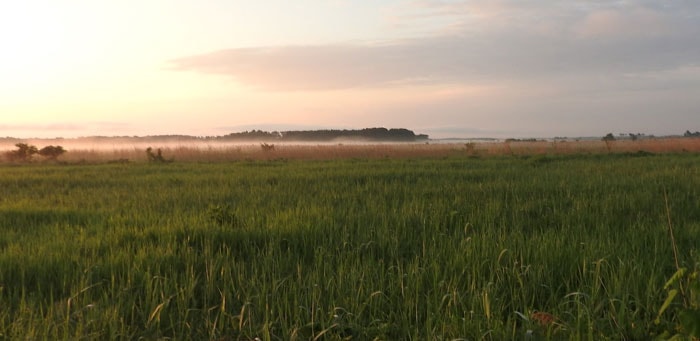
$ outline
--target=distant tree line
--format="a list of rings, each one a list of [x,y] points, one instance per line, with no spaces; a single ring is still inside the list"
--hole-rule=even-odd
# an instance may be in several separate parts
[[[423,140],[427,140],[428,136],[423,134],[417,135],[412,131],[404,128],[394,128],[390,129],[384,128],[366,128],[359,130],[317,130],[295,131],[285,131],[281,132],[275,131],[270,132],[259,130],[248,131],[228,134],[219,138],[225,140],[249,140],[272,141],[331,141],[339,139],[377,141],[392,141],[409,142]]]
[[[684,134],[684,137],[700,137],[700,131],[692,132],[691,133],[688,129]]]
[[[633,141],[635,141],[641,139],[652,139],[656,137],[653,135],[648,135],[644,133],[619,133],[619,138],[622,139],[629,139]],[[613,133],[609,133],[603,137],[602,140],[605,141],[615,141],[616,139]]]

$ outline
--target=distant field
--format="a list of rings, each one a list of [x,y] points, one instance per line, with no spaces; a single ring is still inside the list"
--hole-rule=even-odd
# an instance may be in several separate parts
[[[675,332],[683,306],[679,295],[654,323],[667,294],[663,287],[678,267],[699,268],[700,206],[700,161],[697,139],[677,139],[658,144],[617,142],[609,151],[602,141],[583,149],[583,142],[456,145],[348,146],[277,146],[266,153],[257,145],[230,150],[163,149],[163,157],[176,159],[173,163],[147,163],[144,150],[68,153],[61,157],[67,164],[0,165],[0,339],[70,339],[361,340],[649,339],[666,331]],[[673,229],[678,258],[676,265],[669,227]],[[129,163],[105,163],[126,158]]]
[[[151,146],[154,150],[161,149],[165,159],[186,162],[208,162],[287,159],[294,160],[322,160],[356,158],[428,158],[476,156],[521,155],[556,155],[647,152],[652,153],[700,153],[700,138],[646,138],[633,141],[628,139],[606,142],[600,140],[516,141],[457,143],[438,141],[423,143],[318,143],[308,142],[276,144],[270,143],[273,149],[263,149],[260,142],[234,143],[200,141],[196,143],[168,140],[134,144],[124,143],[86,143],[73,140],[29,140],[24,142],[41,148],[48,145],[61,145],[68,151],[58,159],[68,163],[134,162],[148,161],[145,150]],[[0,146],[0,154],[16,148],[11,142]],[[33,161],[41,162],[43,158],[36,156]],[[0,158],[0,162],[7,162],[6,158]]]

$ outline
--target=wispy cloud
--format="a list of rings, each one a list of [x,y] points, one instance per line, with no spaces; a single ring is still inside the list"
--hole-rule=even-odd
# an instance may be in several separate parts
[[[0,130],[4,135],[13,136],[25,136],[29,131],[32,134],[43,137],[60,136],[66,135],[79,136],[101,134],[118,135],[130,129],[131,125],[126,123],[118,122],[101,121],[99,122],[73,123],[68,122],[60,123],[43,123],[45,124],[29,123],[0,124]]]
[[[76,131],[80,130],[85,129],[85,126],[74,124],[65,124],[58,123],[54,124],[0,124],[0,131],[24,131],[28,130],[41,131]]]
[[[409,6],[424,16],[462,18],[460,31],[381,43],[265,47],[226,49],[172,60],[173,69],[229,76],[246,85],[263,90],[284,91],[330,90],[364,87],[381,87],[411,84],[459,83],[464,84],[499,82],[506,80],[524,81],[562,77],[568,80],[579,75],[583,79],[620,77],[632,73],[665,72],[700,64],[700,5],[689,4],[685,7],[646,6],[645,2],[604,2],[600,1],[584,2],[570,1],[563,5],[546,5],[540,1],[415,1]],[[507,18],[518,17],[519,22],[509,23]],[[474,27],[466,25],[472,18]]]

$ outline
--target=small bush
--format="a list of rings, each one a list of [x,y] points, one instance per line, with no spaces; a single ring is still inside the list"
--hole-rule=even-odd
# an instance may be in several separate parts
[[[700,338],[700,272],[697,268],[690,273],[687,268],[679,268],[675,274],[671,277],[664,286],[664,289],[667,293],[667,298],[659,309],[655,323],[660,324],[660,317],[670,308],[675,311],[676,321],[675,332],[668,331],[662,334],[662,338],[677,338],[693,340]],[[680,297],[681,305],[673,304],[677,297]]]
[[[223,227],[241,228],[245,226],[244,222],[239,218],[235,212],[234,208],[229,205],[216,205],[209,208],[208,213],[209,218],[217,224],[218,226]]]
[[[7,152],[6,156],[9,161],[26,162],[30,161],[32,156],[33,155],[39,152],[36,146],[25,144],[27,143],[19,143],[14,145],[19,149]]]
[[[602,140],[605,143],[607,151],[610,152],[612,151],[613,142],[616,140],[613,134],[611,133],[609,133],[603,137]]]
[[[465,146],[467,154],[472,155],[475,153],[475,143],[473,142],[469,142],[465,144]]]
[[[61,146],[56,146],[50,145],[45,147],[38,151],[38,154],[48,159],[49,160],[55,160],[61,155],[65,153],[67,151]]]
[[[149,162],[162,163],[167,163],[175,161],[173,160],[175,159],[166,160],[162,155],[162,149],[160,148],[157,149],[157,153],[153,154],[153,149],[149,146],[146,150],[147,155]]]

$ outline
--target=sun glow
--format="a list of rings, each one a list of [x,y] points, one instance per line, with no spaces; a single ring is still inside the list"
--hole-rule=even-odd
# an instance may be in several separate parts
[[[224,89],[219,78],[204,82],[198,76],[172,72],[166,69],[166,61],[172,52],[153,43],[153,38],[166,36],[160,31],[149,27],[159,27],[157,20],[148,21],[141,15],[127,11],[129,7],[116,2],[109,4],[77,0],[68,2],[45,0],[3,1],[0,6],[0,114],[4,124],[27,125],[61,121],[68,116],[73,122],[110,121],[114,118],[139,117],[147,113],[172,112],[173,102],[183,98],[214,97]],[[153,36],[147,39],[138,39],[149,34]]]
[[[14,89],[15,95],[29,86],[37,90],[59,80],[79,63],[78,55],[81,51],[76,44],[80,42],[86,33],[75,30],[69,23],[76,23],[66,10],[46,4],[40,4],[33,2],[5,2],[0,7],[0,40],[3,52],[0,56],[0,71],[2,75],[1,83],[4,91]]]

